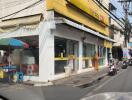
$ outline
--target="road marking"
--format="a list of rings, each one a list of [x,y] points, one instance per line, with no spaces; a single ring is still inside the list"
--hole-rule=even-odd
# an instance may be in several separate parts
[[[124,72],[128,70],[124,70],[122,71],[118,74],[106,81],[96,88],[94,89],[89,93],[84,97],[92,96],[90,95],[94,94],[92,93],[98,90],[108,83],[113,80]],[[85,99],[80,99],[83,100]]]

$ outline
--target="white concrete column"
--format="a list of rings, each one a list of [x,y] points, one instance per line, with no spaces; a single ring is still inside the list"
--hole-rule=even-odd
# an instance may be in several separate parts
[[[106,49],[105,60],[105,66],[109,65],[108,64],[108,51],[106,47]]]
[[[51,31],[52,30],[47,29],[49,28],[44,28],[44,26],[42,31],[41,29],[41,34],[39,36],[39,81],[45,82],[52,79],[52,77],[54,74],[54,36]],[[44,25],[45,27],[48,26],[48,22],[47,24],[45,23],[47,25]]]
[[[112,52],[112,48],[110,48],[110,54],[111,52],[110,59],[113,59]]]
[[[98,45],[95,45],[95,50],[97,54],[98,52]]]
[[[79,70],[80,72],[83,68],[82,69],[83,65],[83,59],[82,61],[83,53],[83,42],[81,41],[79,41]]]
[[[55,75],[54,68],[54,36],[53,29],[55,29],[55,25],[54,21],[50,20],[50,18],[46,20],[42,23],[42,24],[40,28],[39,37],[39,81],[42,82],[46,82],[53,79],[54,73]],[[50,14],[48,15],[51,15],[51,19],[53,19],[53,15],[54,16],[52,11],[48,13]]]

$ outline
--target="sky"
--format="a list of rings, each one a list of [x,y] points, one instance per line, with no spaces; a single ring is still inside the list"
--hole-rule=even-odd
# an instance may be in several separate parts
[[[124,12],[122,7],[120,3],[118,1],[120,0],[110,0],[110,1],[117,9],[116,13],[115,13],[118,18],[123,18],[124,16]],[[130,22],[132,22],[132,16],[129,17]],[[131,9],[132,11],[132,8],[130,8]]]
[[[124,16],[123,13],[124,15],[123,10],[121,5],[118,1],[117,3],[118,0],[110,0],[111,3],[117,8],[116,15],[118,18],[124,17]]]

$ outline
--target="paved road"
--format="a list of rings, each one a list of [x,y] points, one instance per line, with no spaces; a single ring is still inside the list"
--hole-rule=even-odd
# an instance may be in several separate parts
[[[49,87],[44,88],[44,92],[46,97],[46,100],[59,100],[57,99],[62,100],[80,100],[80,98],[81,98],[92,95],[99,93],[108,92],[132,92],[132,66],[131,66],[126,69],[121,70],[118,74],[112,77],[107,76],[107,77],[102,80],[98,83],[93,85],[94,86],[82,88],[76,88],[66,86],[68,87],[66,87],[62,85],[63,86],[59,86]]]
[[[99,86],[103,83],[111,78],[112,77],[108,77],[108,76],[106,77],[102,80],[101,81],[96,83],[89,87],[82,88],[78,87],[67,86],[63,85],[51,86],[47,87],[43,87],[43,89],[42,89],[45,96],[46,100],[79,100],[89,93],[94,89]]]
[[[105,79],[98,83],[93,85],[94,86],[83,88],[76,87],[61,85],[54,86],[42,87],[35,87],[18,84],[14,85],[2,84],[0,84],[0,95],[4,96],[5,97],[10,98],[10,100],[80,100],[80,98],[84,97],[87,93],[91,92],[95,87],[98,87],[96,86],[102,83],[100,82],[106,82],[104,81],[109,79],[105,78]]]
[[[13,85],[4,84],[0,84],[0,99],[1,97],[1,96],[5,98],[7,99],[5,100],[45,100],[45,97],[42,91],[42,88],[40,87],[33,87],[19,84]]]
[[[16,92],[16,94],[18,93],[18,91],[23,94],[24,92],[23,99],[20,100],[25,100],[24,97],[25,94],[32,93],[29,95],[35,99],[33,96],[30,95],[34,94],[32,95],[37,94],[34,96],[41,94],[41,100],[42,100],[43,97],[43,100],[79,100],[84,97],[98,93],[107,92],[132,92],[132,67],[128,67],[130,68],[121,71],[115,76],[114,77],[110,77],[108,76],[103,79],[99,82],[96,82],[98,83],[91,85],[93,86],[83,88],[67,86],[61,85],[45,87],[39,87],[34,89],[34,87],[29,87],[25,86],[21,88],[15,89],[14,86],[12,89],[11,87],[9,92]],[[18,99],[20,95],[16,95],[15,95]],[[35,90],[39,91],[37,92],[33,91]],[[3,92],[1,91],[0,91],[1,94]],[[5,90],[8,91],[8,90],[9,89]],[[15,91],[12,91],[13,90]],[[7,93],[6,94],[7,96]],[[22,96],[21,97],[22,99]]]
[[[108,80],[101,84],[99,84],[101,85],[95,88],[90,92],[86,95],[88,96],[100,93],[109,92],[132,92],[132,66],[127,67],[129,68],[123,70],[122,72]]]

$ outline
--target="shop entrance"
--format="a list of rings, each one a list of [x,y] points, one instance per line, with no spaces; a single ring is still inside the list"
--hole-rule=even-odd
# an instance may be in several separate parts
[[[107,48],[107,53],[108,65],[110,63],[111,55],[112,55],[109,48]]]
[[[123,52],[121,47],[113,47],[112,50],[112,54],[113,58],[117,59],[121,61],[123,57]]]
[[[65,72],[65,67],[70,67],[72,70],[72,72],[76,72],[78,69],[78,42],[76,41],[65,39],[56,37],[55,40],[55,73],[58,74],[56,73],[61,73]]]

